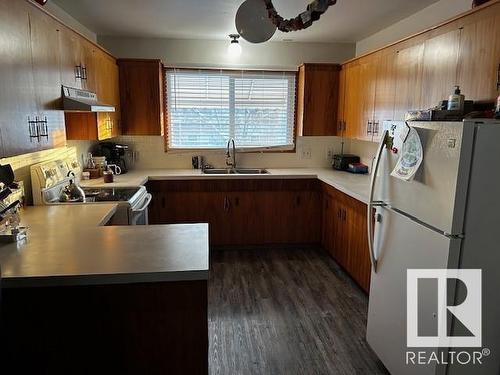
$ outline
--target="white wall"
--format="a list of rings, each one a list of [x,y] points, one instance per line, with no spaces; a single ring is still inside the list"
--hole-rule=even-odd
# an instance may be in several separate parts
[[[232,67],[264,69],[296,69],[302,62],[330,62],[339,63],[355,56],[355,43],[303,43],[271,42],[260,44],[252,44],[241,40],[242,54],[238,60],[230,60],[227,54],[227,47],[230,41],[210,40],[193,40],[113,37],[99,36],[97,41],[117,57],[128,58],[161,58],[168,66],[211,67]]]
[[[356,45],[356,55],[358,56],[362,54],[389,44],[436,25],[470,9],[471,9],[472,0],[441,0],[408,17],[368,37],[360,41]]]
[[[44,9],[60,20],[68,26],[79,32],[94,42],[97,41],[97,35],[92,31],[86,27],[65,11],[60,7],[52,2],[48,1],[44,7]]]

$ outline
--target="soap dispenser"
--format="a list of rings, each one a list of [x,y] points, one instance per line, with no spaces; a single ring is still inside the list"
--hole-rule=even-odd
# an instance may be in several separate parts
[[[455,88],[454,93],[449,96],[448,105],[447,109],[450,110],[459,111],[463,113],[464,109],[465,100],[465,96],[461,94],[460,86],[455,86]]]

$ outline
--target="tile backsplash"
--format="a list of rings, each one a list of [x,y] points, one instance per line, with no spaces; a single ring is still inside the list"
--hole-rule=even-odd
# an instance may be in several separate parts
[[[296,152],[264,152],[250,153],[238,152],[237,157],[238,166],[246,167],[267,168],[314,167],[327,167],[331,165],[329,154],[340,153],[342,139],[338,137],[298,137]],[[191,156],[196,155],[203,155],[208,163],[216,167],[225,167],[225,154],[223,150],[216,150],[189,152],[183,151],[165,153],[163,136],[121,136],[112,140],[118,143],[124,143],[130,146],[133,157],[129,157],[132,168],[138,169],[153,168],[165,168],[182,169],[191,168]],[[348,152],[350,140],[345,140],[344,150]]]

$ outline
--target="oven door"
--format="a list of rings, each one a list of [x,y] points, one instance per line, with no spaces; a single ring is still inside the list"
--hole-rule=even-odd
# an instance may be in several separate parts
[[[152,199],[152,194],[148,193],[144,195],[144,198],[140,200],[137,204],[130,208],[129,215],[129,225],[148,225],[148,207]]]

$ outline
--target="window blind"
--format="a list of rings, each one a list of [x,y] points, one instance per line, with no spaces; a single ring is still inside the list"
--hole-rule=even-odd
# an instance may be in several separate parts
[[[167,90],[168,136],[168,148],[173,149],[201,149],[224,148],[229,138],[234,138],[238,148],[255,149],[277,148],[278,149],[294,149],[295,98],[296,72],[265,72],[168,69],[166,74]]]

